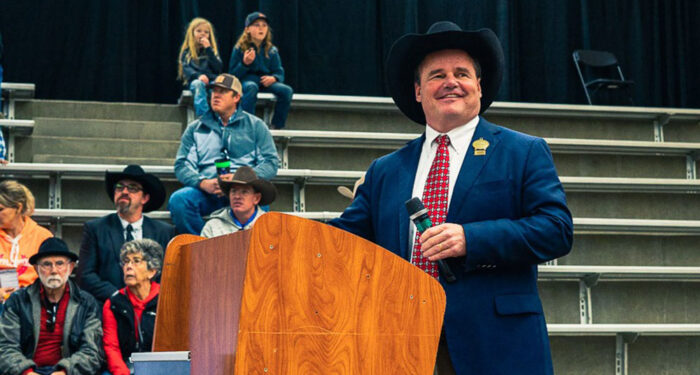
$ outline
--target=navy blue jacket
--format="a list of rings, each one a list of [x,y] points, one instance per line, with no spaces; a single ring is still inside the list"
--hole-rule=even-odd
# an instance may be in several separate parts
[[[217,76],[222,73],[223,64],[219,56],[215,54],[213,48],[207,47],[198,51],[199,57],[198,61],[194,59],[189,59],[189,51],[185,50],[180,57],[180,59],[183,69],[183,73],[185,80],[188,85],[202,74],[206,75],[210,81],[214,81]]]
[[[90,293],[102,304],[116,291],[125,286],[123,272],[120,263],[119,254],[121,247],[125,242],[123,229],[117,213],[112,214],[86,222],[83,229],[83,238],[80,249],[78,271],[79,284],[82,288]],[[144,238],[149,238],[159,243],[165,250],[170,240],[175,235],[175,230],[172,225],[144,216],[142,229]]]
[[[265,56],[265,52],[262,45],[256,52],[255,60],[249,65],[243,64],[243,51],[236,47],[233,49],[229,66],[229,73],[237,77],[242,81],[251,80],[258,82],[260,77],[266,75],[274,76],[280,84],[284,82],[284,72],[278,50],[275,46],[271,47],[268,53],[269,56]]]
[[[565,255],[572,249],[573,225],[563,189],[557,175],[549,149],[544,140],[491,124],[482,118],[472,139],[482,138],[490,143],[484,156],[474,155],[474,148],[470,146],[456,181],[446,221],[462,225],[465,233],[467,256],[447,260],[458,280],[450,285],[440,280],[447,296],[447,305],[443,327],[451,359],[458,374],[552,374],[551,354],[543,311],[537,288],[537,264]],[[339,219],[330,223],[372,241],[408,260],[410,256],[409,236],[409,219],[403,203],[410,198],[422,145],[425,139],[425,134],[395,152],[374,161],[367,171],[365,181],[358,189],[356,198]]]

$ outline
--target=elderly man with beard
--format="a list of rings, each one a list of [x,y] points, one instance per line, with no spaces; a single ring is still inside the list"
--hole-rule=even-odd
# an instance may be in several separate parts
[[[152,211],[161,207],[165,199],[165,189],[158,177],[146,173],[139,165],[129,165],[120,173],[106,172],[106,188],[108,196],[113,199],[117,212],[88,222],[84,226],[78,270],[78,274],[80,286],[90,293],[101,303],[124,286],[123,273],[119,263],[119,251],[124,243],[131,240],[146,238],[156,241],[165,249],[169,241],[174,235],[174,226],[146,217],[142,213]]]
[[[42,375],[93,374],[98,373],[102,363],[101,344],[102,332],[98,306],[94,298],[68,279],[73,270],[77,256],[69,250],[65,242],[57,238],[48,238],[41,245],[37,253],[28,260],[35,268],[39,277],[33,284],[12,294],[6,303],[4,312],[0,318],[0,375]]]

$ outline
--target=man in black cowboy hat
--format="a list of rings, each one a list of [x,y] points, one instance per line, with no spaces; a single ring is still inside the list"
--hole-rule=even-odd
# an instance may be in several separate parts
[[[447,294],[447,305],[437,361],[437,371],[441,374],[551,374],[553,370],[545,321],[537,287],[537,264],[566,255],[571,249],[573,226],[570,212],[548,148],[544,140],[492,124],[480,116],[494,100],[501,81],[504,59],[500,42],[492,30],[464,31],[452,22],[437,22],[424,34],[408,34],[396,41],[390,52],[387,63],[387,78],[394,102],[407,117],[425,128],[425,133],[396,152],[376,160],[371,164],[351,206],[332,224],[366,238],[394,252],[439,279]],[[412,197],[422,197],[434,225],[418,236],[403,205]],[[446,274],[438,272],[436,260],[442,260],[452,271],[456,280],[448,283]]]
[[[230,179],[219,178],[219,185],[223,193],[229,198],[230,206],[213,212],[203,228],[201,235],[208,238],[219,236],[251,228],[256,220],[265,213],[259,205],[268,205],[273,202],[276,197],[276,187],[271,183],[263,179],[259,179],[252,168],[244,166],[238,168]]]
[[[149,238],[155,240],[165,249],[169,241],[174,235],[174,226],[146,217],[142,213],[152,211],[161,207],[165,199],[165,189],[162,183],[156,176],[146,173],[139,165],[129,165],[121,172],[105,172],[107,195],[112,199],[118,212],[87,222],[84,226],[78,271],[80,285],[94,296],[99,302],[103,302],[124,285],[122,270],[119,264],[119,252],[123,243],[135,239]]]
[[[41,244],[37,253],[28,260],[36,269],[39,278],[31,285],[13,293],[6,303],[4,312],[0,317],[0,373],[7,374],[98,374],[102,363],[102,331],[98,305],[93,297],[68,279],[78,258],[61,239],[51,237],[47,239]]]

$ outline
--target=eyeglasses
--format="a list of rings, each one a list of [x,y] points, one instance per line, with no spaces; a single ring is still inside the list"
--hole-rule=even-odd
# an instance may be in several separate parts
[[[252,189],[236,188],[231,188],[230,190],[230,194],[235,195],[240,194],[238,195],[244,196],[249,195],[254,193],[256,192]]]
[[[133,184],[125,185],[120,183],[116,183],[118,184],[115,184],[115,192],[119,192],[125,190],[123,189],[127,189],[129,193],[135,193],[139,192],[143,190],[143,188],[137,185]]]
[[[55,266],[57,270],[62,270],[66,268],[69,262],[63,261],[49,262],[51,261],[46,261],[39,263],[39,267],[43,270],[46,271],[50,270]]]
[[[120,264],[123,267],[129,264],[133,264],[134,266],[138,266],[143,263],[145,262],[145,260],[141,258],[135,258],[131,259],[121,259]]]

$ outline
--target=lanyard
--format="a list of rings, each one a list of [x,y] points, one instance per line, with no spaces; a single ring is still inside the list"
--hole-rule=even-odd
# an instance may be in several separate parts
[[[251,223],[255,218],[257,214],[258,208],[256,204],[254,214],[243,224],[240,223],[240,222],[235,216],[232,210],[229,210],[230,215],[232,218],[235,224],[239,226],[241,229],[245,229],[245,227]]]

